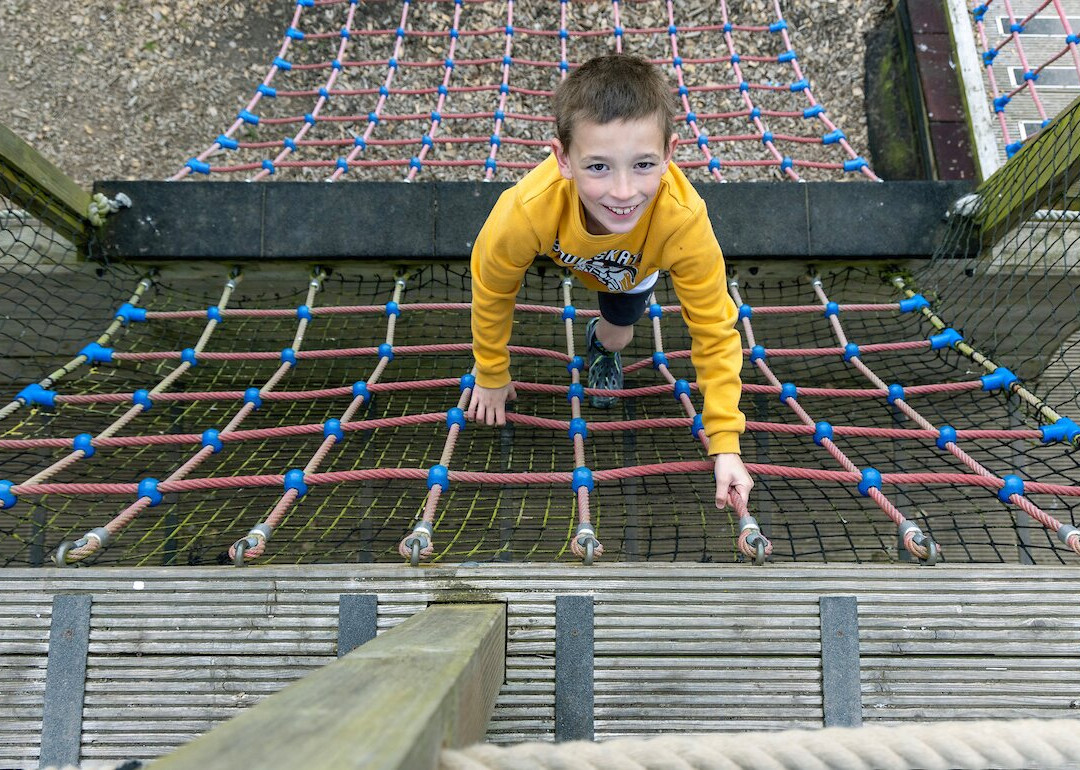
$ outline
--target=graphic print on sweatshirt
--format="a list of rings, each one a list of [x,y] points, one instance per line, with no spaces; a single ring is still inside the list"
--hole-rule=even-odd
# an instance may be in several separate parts
[[[636,284],[642,252],[633,253],[624,249],[610,249],[599,253],[590,258],[582,258],[562,250],[557,237],[551,249],[551,253],[557,262],[571,269],[591,276],[605,286],[610,292],[625,292]]]

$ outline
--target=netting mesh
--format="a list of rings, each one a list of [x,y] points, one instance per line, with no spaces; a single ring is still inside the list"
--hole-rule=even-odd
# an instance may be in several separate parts
[[[811,60],[827,87],[861,89],[861,74],[840,66],[828,52],[800,52],[778,0],[733,4],[725,1],[693,6],[653,0],[615,0],[609,3],[519,3],[503,0],[434,0],[356,4],[347,0],[299,2],[280,49],[250,100],[213,143],[179,169],[174,179],[203,174],[217,177],[338,179],[349,173],[368,179],[513,179],[545,158],[553,128],[548,99],[560,79],[581,62],[600,54],[621,51],[640,55],[661,66],[679,95],[682,111],[675,128],[681,137],[675,160],[696,180],[762,178],[833,179],[846,173],[876,179],[867,162],[848,142],[842,121],[859,117],[834,115],[815,96],[805,60]]]

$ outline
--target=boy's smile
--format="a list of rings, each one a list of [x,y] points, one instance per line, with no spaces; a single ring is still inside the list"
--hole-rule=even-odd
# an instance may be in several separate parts
[[[599,235],[630,232],[655,196],[675,148],[676,138],[673,134],[665,140],[658,129],[656,119],[651,116],[633,120],[618,120],[603,124],[584,121],[574,126],[571,146],[567,151],[557,139],[553,143],[560,171],[565,178],[574,180],[583,207],[586,227],[590,234]]]

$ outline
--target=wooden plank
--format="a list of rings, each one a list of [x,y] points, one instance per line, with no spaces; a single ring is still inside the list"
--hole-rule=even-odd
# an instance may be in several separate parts
[[[1025,144],[1013,158],[998,170],[977,189],[982,203],[975,215],[982,231],[983,243],[989,245],[1004,235],[1003,225],[1016,226],[1030,218],[1036,208],[1054,208],[1061,204],[1068,186],[1067,182],[1075,179],[1080,169],[1080,143],[1075,142],[1075,137],[1080,130],[1080,96],[1033,140]]]
[[[42,767],[78,764],[80,760],[85,676],[91,615],[91,596],[86,594],[59,594],[54,599],[49,639],[49,654],[43,714],[40,763]]]
[[[961,96],[964,102],[967,121],[973,140],[974,156],[980,180],[986,180],[999,168],[1001,152],[999,148],[983,77],[984,71],[976,47],[966,0],[945,0],[953,48],[959,67],[959,76],[962,83]]]
[[[81,241],[89,226],[87,219],[91,196],[50,161],[5,126],[0,123],[0,193],[42,220],[67,237]]]
[[[461,746],[482,739],[504,673],[505,609],[501,604],[435,605],[339,660],[314,673],[155,764],[165,770],[238,764],[268,768],[306,767],[316,756],[322,768],[433,768],[442,745]]]

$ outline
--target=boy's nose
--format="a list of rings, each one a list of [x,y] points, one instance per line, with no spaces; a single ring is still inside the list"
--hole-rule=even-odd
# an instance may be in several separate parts
[[[612,196],[617,199],[627,201],[634,197],[634,188],[630,175],[624,174],[616,174],[613,179]]]

